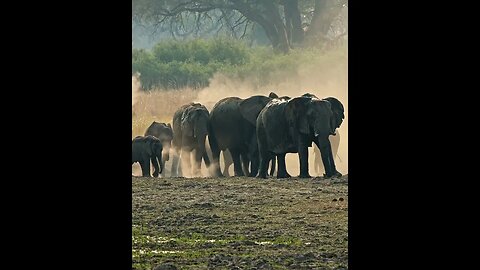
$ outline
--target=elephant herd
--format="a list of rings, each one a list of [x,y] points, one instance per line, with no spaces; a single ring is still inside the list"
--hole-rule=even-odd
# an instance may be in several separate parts
[[[257,95],[244,99],[236,97],[229,97],[219,100],[210,111],[201,103],[190,103],[180,107],[174,114],[172,125],[163,123],[153,122],[147,129],[144,135],[135,137],[132,141],[132,164],[139,161],[143,176],[150,177],[150,161],[154,168],[153,176],[157,178],[160,173],[165,177],[165,161],[169,161],[171,151],[172,159],[171,177],[184,176],[182,169],[191,170],[191,175],[200,176],[202,159],[208,169],[210,176],[215,177],[229,176],[228,167],[233,163],[235,176],[247,176],[263,178],[273,175],[277,165],[277,179],[290,177],[286,167],[285,159],[286,153],[299,153],[300,178],[311,177],[308,170],[308,148],[314,143],[318,148],[314,155],[317,160],[321,158],[325,173],[325,178],[342,176],[336,169],[334,158],[338,150],[338,137],[336,133],[344,118],[344,107],[338,99],[331,97],[321,99],[309,93],[293,98],[286,96],[280,97],[272,92],[269,96]],[[224,164],[223,173],[220,166],[220,155],[223,151]],[[318,172],[320,166],[316,164],[315,168]]]

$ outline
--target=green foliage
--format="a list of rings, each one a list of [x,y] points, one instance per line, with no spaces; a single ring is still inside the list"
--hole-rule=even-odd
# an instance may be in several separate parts
[[[162,88],[165,89],[176,89],[185,87],[200,88],[208,86],[208,82],[215,72],[220,70],[225,66],[235,66],[244,64],[248,62],[248,49],[246,45],[237,41],[226,39],[219,39],[207,40],[197,39],[186,42],[170,41],[158,43],[150,52],[143,49],[133,49],[132,54],[132,74],[139,71],[142,87],[144,89]]]
[[[245,44],[237,40],[227,39],[197,39],[188,41],[169,41],[157,43],[151,51],[140,49],[132,49],[132,74],[139,71],[142,88],[146,90],[155,89],[177,89],[187,87],[196,89],[203,88],[209,85],[209,81],[217,71],[233,78],[246,79],[257,85],[261,86],[279,78],[287,78],[297,73],[300,65],[317,69],[327,69],[334,63],[338,63],[339,58],[346,58],[346,51],[344,47],[324,53],[322,49],[314,48],[292,50],[289,54],[279,54],[274,52],[271,47],[249,47]]]

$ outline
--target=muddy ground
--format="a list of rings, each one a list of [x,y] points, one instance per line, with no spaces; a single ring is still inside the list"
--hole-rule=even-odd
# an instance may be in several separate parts
[[[152,178],[132,177],[133,198],[132,203],[133,227],[132,249],[133,269],[150,269],[161,264],[161,269],[347,269],[348,253],[347,215],[348,203],[348,175],[338,179],[326,179],[321,178],[303,179],[294,178],[286,180],[271,179],[265,180],[245,177],[213,178]]]

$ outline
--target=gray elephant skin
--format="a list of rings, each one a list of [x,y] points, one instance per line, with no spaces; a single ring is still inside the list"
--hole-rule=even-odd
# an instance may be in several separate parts
[[[224,176],[220,169],[219,159],[220,151],[229,151],[233,160],[235,176],[255,176],[258,170],[258,150],[255,133],[256,127],[256,118],[265,105],[272,100],[272,97],[277,97],[273,92],[270,97],[259,95],[253,96],[246,99],[242,99],[238,97],[229,97],[222,99],[216,103],[210,113],[209,132],[209,142],[212,152],[213,176],[220,177]]]
[[[169,160],[170,154],[171,143],[173,139],[173,131],[170,123],[161,123],[154,121],[147,129],[144,135],[145,136],[151,135],[157,138],[161,141],[163,147],[162,158],[162,168],[165,168],[165,162]],[[162,170],[161,177],[165,177],[166,170]]]
[[[161,141],[157,138],[153,136],[136,136],[132,141],[132,166],[135,162],[139,162],[141,167],[143,177],[151,177],[150,172],[150,161],[153,165],[154,169],[153,176],[156,177],[163,171],[162,160],[162,149],[163,149]],[[160,168],[158,167],[160,163]]]
[[[336,129],[340,126],[344,118],[344,108],[342,104],[338,99],[331,97],[320,99],[313,95],[308,93],[298,97],[289,100],[283,99],[274,99],[265,106],[257,117],[256,128],[260,158],[260,167],[257,177],[262,178],[266,178],[267,170],[267,162],[273,155],[277,155],[278,169],[277,178],[284,178],[290,176],[286,170],[285,159],[286,153],[298,153],[300,166],[300,178],[307,178],[311,177],[308,171],[308,147],[311,147],[313,142],[317,145],[320,150],[323,164],[326,172],[324,177],[342,176],[336,169],[332,153],[330,141],[328,137],[335,134]]]
[[[320,151],[318,147],[314,146],[314,169],[316,174],[319,175],[325,173],[325,169],[322,162],[321,155]],[[337,129],[336,135],[331,135],[329,136],[329,140],[331,144],[332,152],[334,159],[339,158],[340,160],[340,156],[338,155],[338,151],[340,143],[341,135],[340,137],[340,133]]]
[[[207,167],[210,167],[210,161],[206,152],[205,146],[205,142],[208,132],[209,112],[206,107],[199,103],[189,103],[179,108],[175,113],[173,119],[173,138],[172,145],[174,149],[174,156],[172,162],[172,167],[171,171],[172,177],[183,176],[184,173],[180,170],[179,162],[180,156],[182,161],[187,167],[182,169],[192,170],[192,176],[201,176],[201,160],[203,158]],[[193,151],[194,157],[194,163],[191,167],[190,158]]]

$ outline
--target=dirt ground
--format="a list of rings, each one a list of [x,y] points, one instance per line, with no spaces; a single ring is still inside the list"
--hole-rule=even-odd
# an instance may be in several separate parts
[[[348,199],[348,176],[335,179],[312,178],[308,179],[270,179],[264,180],[245,177],[211,178],[152,178],[132,177],[133,196],[132,200],[133,236],[132,241],[133,269],[150,269],[161,264],[160,269],[348,269],[348,238],[347,221]]]

